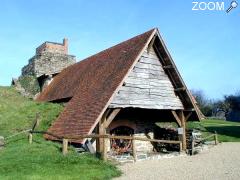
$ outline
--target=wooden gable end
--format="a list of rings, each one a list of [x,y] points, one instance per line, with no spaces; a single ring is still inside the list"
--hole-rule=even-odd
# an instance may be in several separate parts
[[[159,109],[184,109],[181,101],[175,93],[174,88],[168,76],[165,72],[154,49],[152,47],[146,49],[139,60],[136,64],[133,69],[129,75],[126,79],[123,85],[115,96],[109,107],[112,108],[121,108],[132,107],[136,108]]]

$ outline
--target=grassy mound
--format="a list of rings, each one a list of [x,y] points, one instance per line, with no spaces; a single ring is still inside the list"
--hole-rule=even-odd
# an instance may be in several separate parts
[[[72,148],[67,156],[63,156],[60,150],[61,146],[60,144],[44,140],[41,135],[34,134],[33,140],[33,144],[28,144],[27,134],[20,134],[20,135],[7,139],[6,147],[0,150],[0,179],[111,179],[112,177],[119,176],[120,174],[116,167],[110,164],[99,160],[92,155],[86,153],[84,154],[78,154]],[[35,119],[36,113],[40,113],[41,120],[38,129],[41,130],[46,130],[59,114],[63,108],[61,105],[49,103],[38,103],[23,97],[12,88],[10,87],[0,87],[0,136],[8,137],[21,131],[26,129],[30,129]]]

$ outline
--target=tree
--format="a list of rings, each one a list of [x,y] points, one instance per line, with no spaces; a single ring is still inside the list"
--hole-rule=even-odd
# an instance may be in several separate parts
[[[198,105],[202,113],[206,116],[212,116],[213,108],[213,101],[208,99],[202,90],[191,90],[191,92],[197,102]]]

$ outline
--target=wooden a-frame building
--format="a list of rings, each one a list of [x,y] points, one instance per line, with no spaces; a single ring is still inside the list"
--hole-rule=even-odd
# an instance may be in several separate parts
[[[183,128],[182,144],[184,149],[186,149],[185,123],[189,120],[197,120],[201,119],[201,114],[174,63],[159,33],[158,29],[155,28],[96,54],[65,69],[58,75],[54,79],[51,83],[37,98],[38,101],[61,102],[66,103],[64,110],[47,131],[62,137],[80,136],[94,133],[101,134],[134,135],[142,137],[155,138],[157,133],[156,123],[164,121],[177,122],[178,126]],[[149,141],[144,144],[139,145],[139,150],[143,150],[150,151],[152,145]],[[76,143],[84,144],[86,139],[80,140],[72,140]],[[57,140],[54,136],[45,135],[45,138],[52,140]],[[103,147],[98,147],[97,151],[101,152]]]

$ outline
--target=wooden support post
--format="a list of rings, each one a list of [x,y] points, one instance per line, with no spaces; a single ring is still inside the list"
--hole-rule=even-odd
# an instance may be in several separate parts
[[[106,129],[116,116],[120,111],[120,109],[113,109],[111,113],[110,111],[112,110],[108,109],[104,114],[98,125],[98,131],[99,135],[106,135]],[[99,138],[96,145],[97,149],[97,153],[99,153],[101,157],[104,161],[107,160],[107,139],[103,138]]]
[[[102,160],[103,158],[104,162],[107,158],[107,154],[106,149],[105,145],[106,147],[106,142],[105,138],[99,138],[99,153],[101,157]],[[104,124],[106,120],[106,116],[103,116],[99,123],[99,135],[106,135],[106,129],[104,125]]]
[[[185,123],[185,118],[183,110],[181,110],[180,113],[181,125],[183,126],[181,126],[183,129],[182,139],[183,151],[186,151],[187,147],[186,146],[186,123],[185,125],[186,121]]]
[[[182,142],[180,142],[179,145],[180,146],[179,150],[181,153],[183,149],[182,145]]]
[[[136,163],[137,158],[136,153],[136,147],[134,135],[133,134],[132,144],[132,148],[133,158]]]
[[[68,151],[68,139],[63,139],[62,150],[63,155],[66,155]]]
[[[29,133],[28,137],[29,143],[29,144],[33,144],[32,143],[33,136],[32,133]]]
[[[215,145],[219,144],[218,143],[218,140],[217,133],[216,130],[214,134]]]

